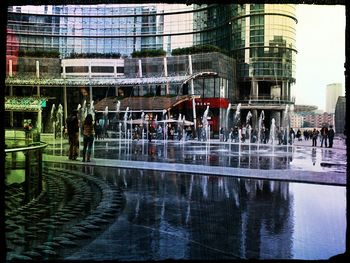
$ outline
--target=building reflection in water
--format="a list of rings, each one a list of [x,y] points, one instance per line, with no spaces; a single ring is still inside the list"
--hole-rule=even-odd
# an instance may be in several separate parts
[[[289,193],[289,184],[285,182],[243,179],[227,177],[212,176],[123,169],[116,169],[115,175],[107,177],[107,180],[112,180],[124,188],[127,201],[125,209],[129,223],[151,229],[152,235],[144,236],[142,244],[142,251],[148,250],[152,253],[164,253],[165,258],[203,259],[238,258],[292,258],[293,213],[290,208],[292,200]],[[108,174],[102,168],[98,168],[98,174]],[[171,256],[166,256],[166,247]],[[154,258],[163,259],[160,255]]]

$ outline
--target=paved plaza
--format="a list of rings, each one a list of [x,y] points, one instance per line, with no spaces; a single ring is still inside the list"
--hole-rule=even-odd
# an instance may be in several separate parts
[[[209,142],[187,141],[134,141],[107,139],[95,141],[91,162],[82,162],[81,156],[75,162],[67,158],[67,139],[50,141],[43,154],[45,188],[38,198],[21,207],[12,210],[6,217],[8,248],[7,258],[24,260],[39,259],[144,261],[149,260],[182,259],[210,260],[248,258],[271,259],[324,259],[345,252],[345,204],[347,157],[345,142],[339,139],[335,139],[334,148],[311,147],[311,141],[294,141],[294,146],[221,142],[215,139]],[[327,211],[314,206],[319,202],[328,207]],[[325,237],[332,235],[332,241]]]
[[[55,148],[49,147],[43,160],[50,162],[73,163],[96,166],[130,168],[152,170],[183,172],[212,175],[231,176],[250,178],[293,181],[300,182],[321,183],[337,185],[346,185],[346,179],[347,157],[345,140],[336,137],[333,148],[317,147],[311,147],[311,141],[294,141],[293,146],[265,144],[258,144],[223,142],[212,140],[208,142],[190,141],[173,141],[153,140],[152,142],[144,141],[116,139],[95,140],[92,162],[88,164],[67,160],[67,149],[68,145],[64,144],[61,150],[59,139],[55,144]]]

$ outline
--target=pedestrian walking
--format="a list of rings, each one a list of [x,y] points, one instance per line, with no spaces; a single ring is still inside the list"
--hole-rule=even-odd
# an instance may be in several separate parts
[[[87,114],[87,115],[83,124],[83,149],[83,160],[81,161],[85,162],[85,160],[88,162],[90,162],[92,147],[94,139],[94,126],[92,116],[91,114]]]
[[[330,125],[330,129],[328,131],[329,147],[330,148],[334,147],[333,146],[334,133],[335,133],[332,125]]]
[[[78,156],[79,152],[79,125],[78,114],[78,110],[75,109],[67,119],[66,122],[68,136],[69,144],[69,159],[72,160],[76,160]]]
[[[312,139],[312,146],[315,146],[316,148],[317,144],[318,132],[314,127],[314,130],[313,130],[311,135]]]

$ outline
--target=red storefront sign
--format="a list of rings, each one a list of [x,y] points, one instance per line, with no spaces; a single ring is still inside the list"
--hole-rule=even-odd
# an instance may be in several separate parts
[[[229,100],[225,98],[197,98],[199,99],[195,99],[196,107],[197,108],[205,108],[208,106],[211,108],[227,108],[229,104]],[[189,100],[188,103],[189,108],[192,108],[192,100]]]

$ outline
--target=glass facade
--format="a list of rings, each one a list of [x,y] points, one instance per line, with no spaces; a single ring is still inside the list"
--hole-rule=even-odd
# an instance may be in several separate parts
[[[237,89],[236,95],[234,100],[238,103],[251,101],[253,99],[257,102],[263,102],[276,100],[282,100],[286,103],[292,103],[291,92],[290,93],[291,85],[295,82],[296,66],[296,33],[295,29],[297,21],[295,14],[295,5],[265,4],[219,5],[205,5],[206,9],[194,14],[194,28],[201,33],[194,34],[194,44],[200,44],[205,43],[214,45],[227,50],[236,59]],[[204,8],[201,4],[195,8]]]
[[[296,34],[295,30],[296,20],[294,13],[296,8],[292,5],[274,5],[253,4],[242,7],[240,5],[234,6],[232,11],[233,15],[232,31],[233,45],[232,51],[236,54],[238,75],[243,78],[250,77],[255,77],[286,78],[294,82],[295,78],[295,57],[296,53],[295,38]]]
[[[171,49],[193,45],[193,18],[192,7],[181,4],[173,5],[166,4],[144,5],[140,4],[136,5],[104,5],[78,5],[56,6],[12,6],[8,8],[8,26],[19,39],[19,46],[21,50],[38,51],[43,49],[47,50],[51,49],[59,51],[61,58],[66,58],[76,54],[89,54],[93,53],[104,54],[113,54],[117,53],[123,56],[128,56],[134,51],[154,49],[162,49],[170,53]]]

